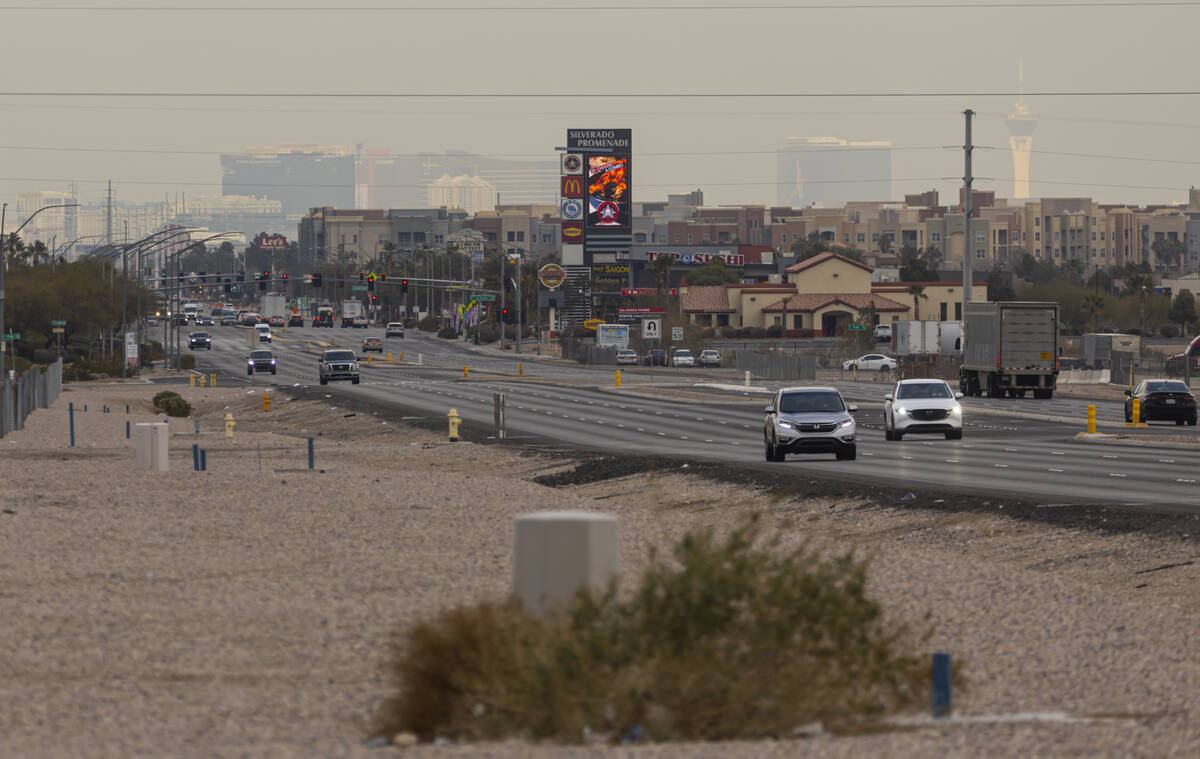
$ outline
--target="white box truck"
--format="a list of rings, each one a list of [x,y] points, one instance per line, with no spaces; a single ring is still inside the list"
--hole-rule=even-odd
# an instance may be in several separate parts
[[[972,302],[966,304],[964,319],[964,348],[960,374],[960,389],[964,394],[979,396],[985,392],[991,397],[1023,397],[1031,391],[1034,398],[1047,399],[1052,397],[1059,372],[1059,304],[1055,302],[1011,302]]]
[[[955,356],[961,354],[962,344],[962,323],[955,321],[916,321],[909,320],[892,323],[892,352],[899,356],[922,355],[946,355]]]

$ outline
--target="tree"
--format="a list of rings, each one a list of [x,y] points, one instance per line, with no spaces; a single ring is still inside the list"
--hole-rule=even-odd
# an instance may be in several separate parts
[[[892,243],[887,234],[881,233],[879,237],[878,246],[881,257],[890,255]]]
[[[674,258],[668,255],[659,255],[646,267],[655,275],[655,285],[658,290],[665,293],[669,288],[671,267],[674,263]]]
[[[1175,239],[1156,238],[1150,246],[1155,255],[1160,269],[1171,268],[1177,268],[1186,254],[1186,246],[1182,241]]]
[[[1091,294],[1084,297],[1082,306],[1084,311],[1089,314],[1089,323],[1091,331],[1097,331],[1097,316],[1105,307],[1105,299],[1103,295],[1097,294]]]
[[[1190,290],[1183,289],[1179,292],[1173,300],[1169,314],[1169,318],[1173,322],[1180,324],[1182,334],[1187,334],[1189,325],[1196,320],[1197,316],[1195,299]]]
[[[823,238],[821,234],[814,231],[804,238],[799,239],[791,246],[791,250],[796,257],[798,262],[808,259],[825,252],[828,252],[830,248],[829,242]]]
[[[907,292],[914,299],[914,317],[916,321],[921,321],[920,310],[920,301],[929,297],[925,292],[925,285],[913,284],[908,287]]]
[[[687,284],[697,286],[710,286],[736,283],[738,279],[737,272],[727,267],[722,259],[718,257],[714,257],[706,264],[689,273],[687,277]]]
[[[988,273],[987,280],[987,291],[989,300],[996,301],[1008,301],[1016,299],[1016,295],[1013,287],[1011,283],[1011,278],[1007,272],[999,269],[993,269]]]
[[[900,281],[905,282],[935,281],[938,277],[936,270],[931,271],[920,250],[912,246],[905,246],[900,249],[899,255],[901,264],[900,269]]]

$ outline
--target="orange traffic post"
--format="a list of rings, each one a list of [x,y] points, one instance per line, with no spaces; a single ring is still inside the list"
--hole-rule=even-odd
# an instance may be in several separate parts
[[[518,374],[519,376],[523,376],[523,363],[518,363]]]
[[[1141,422],[1140,413],[1140,400],[1135,397],[1132,401],[1132,410],[1131,415],[1133,424],[1138,424]]]
[[[464,379],[468,379],[468,367],[464,365],[463,370],[463,375]]]
[[[264,412],[269,411],[270,409],[270,399],[268,394],[264,391],[263,398],[263,408]]]
[[[1096,406],[1092,404],[1088,406],[1087,417],[1087,430],[1088,434],[1096,434]]]
[[[619,388],[621,385],[621,371],[618,369],[615,374],[615,386]]]

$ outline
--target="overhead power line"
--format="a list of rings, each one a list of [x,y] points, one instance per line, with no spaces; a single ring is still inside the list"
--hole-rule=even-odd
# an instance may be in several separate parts
[[[271,92],[123,91],[0,91],[0,97],[69,98],[126,98],[151,99],[168,98],[191,99],[325,99],[338,100],[361,99],[393,100],[514,99],[546,100],[555,99],[698,99],[702,100],[733,99],[766,100],[863,98],[877,99],[1022,97],[1026,98],[1049,97],[1071,98],[1110,97],[1191,97],[1200,95],[1200,90],[1114,90],[986,91],[804,92],[695,92],[691,93],[677,92],[428,92]]]
[[[14,5],[0,6],[0,11],[77,12],[110,13],[313,13],[498,13],[521,12],[556,13],[669,12],[762,11],[867,11],[900,10],[1051,9],[1060,8],[1159,8],[1192,7],[1200,5],[1200,0],[1085,0],[1069,2],[1027,0],[1023,2],[906,2],[893,3],[871,2],[777,4],[643,4],[559,6],[551,5],[434,5],[406,6],[266,5],[229,5],[147,6],[125,5],[88,6],[74,5]]]

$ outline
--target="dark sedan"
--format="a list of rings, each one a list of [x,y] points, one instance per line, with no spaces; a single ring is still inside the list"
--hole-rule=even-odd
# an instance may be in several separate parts
[[[1132,404],[1135,399],[1140,402],[1139,421],[1174,421],[1176,425],[1188,424],[1193,426],[1197,424],[1197,406],[1195,397],[1186,383],[1178,380],[1155,379],[1142,381],[1133,391],[1126,391],[1127,397],[1124,406],[1125,422],[1133,422]]]
[[[189,349],[202,349],[211,350],[211,338],[208,332],[191,332],[188,337],[188,345]]]
[[[665,350],[654,349],[647,352],[643,358],[643,366],[667,366],[667,360]]]

